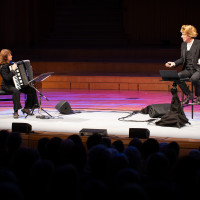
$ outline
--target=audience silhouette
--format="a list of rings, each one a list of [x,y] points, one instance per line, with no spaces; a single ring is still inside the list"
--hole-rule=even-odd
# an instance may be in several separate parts
[[[50,139],[46,137],[40,139],[36,148],[32,148],[23,146],[21,134],[2,130],[0,133],[0,199],[12,200],[35,200],[52,199],[89,200],[94,199],[98,200],[103,199],[114,199],[118,200],[130,198],[136,200],[167,199],[174,199],[179,200],[194,199],[198,194],[198,190],[200,186],[200,149],[194,149],[184,156],[180,156],[180,145],[176,142],[165,142],[159,143],[156,139],[150,138],[143,141],[134,137],[126,147],[121,139],[111,142],[110,137],[104,137],[98,134],[90,135],[84,145],[81,138],[78,134],[71,135],[65,139],[54,137]]]

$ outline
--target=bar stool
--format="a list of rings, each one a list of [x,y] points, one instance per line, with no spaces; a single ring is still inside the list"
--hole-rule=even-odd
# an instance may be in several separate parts
[[[184,94],[181,90],[181,99],[182,99],[181,103],[183,108],[187,106],[191,106],[191,117],[193,120],[194,114],[194,105],[197,105],[195,104],[194,103],[194,99],[192,99],[192,103],[186,104],[182,104],[182,103],[184,100],[185,95]],[[193,95],[194,93],[194,86],[193,82],[189,79],[184,81],[186,82],[190,82],[191,84],[191,91]]]

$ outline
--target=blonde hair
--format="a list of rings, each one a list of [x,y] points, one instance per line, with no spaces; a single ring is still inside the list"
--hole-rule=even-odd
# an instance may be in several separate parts
[[[183,34],[185,34],[190,37],[192,38],[196,38],[198,34],[197,31],[197,29],[192,25],[182,25],[180,32]]]
[[[4,64],[8,63],[8,55],[12,53],[11,52],[9,49],[2,49],[0,53],[0,64]]]

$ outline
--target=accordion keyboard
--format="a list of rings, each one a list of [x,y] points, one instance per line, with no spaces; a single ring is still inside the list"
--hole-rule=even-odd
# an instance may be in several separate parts
[[[19,90],[23,88],[22,87],[26,86],[27,84],[28,86],[28,80],[25,68],[23,63],[17,65],[18,67],[15,71],[16,73],[14,77],[13,75],[13,81],[16,88],[17,89]],[[10,70],[12,70],[12,66],[9,66]]]

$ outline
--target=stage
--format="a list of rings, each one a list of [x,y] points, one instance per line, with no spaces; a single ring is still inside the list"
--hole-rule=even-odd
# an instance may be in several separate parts
[[[154,122],[160,120],[158,118],[150,124],[146,121],[152,118],[147,114],[136,113],[133,111],[139,111],[149,105],[154,104],[170,103],[172,96],[170,92],[156,91],[127,91],[105,90],[60,90],[44,89],[40,92],[48,99],[42,98],[41,107],[51,115],[50,119],[45,119],[37,118],[38,115],[50,116],[43,111],[36,109],[33,116],[25,117],[20,110],[19,113],[20,117],[17,119],[13,119],[13,113],[12,102],[10,101],[5,102],[1,101],[0,114],[0,120],[1,122],[0,129],[11,129],[13,122],[20,122],[32,124],[32,131],[60,132],[63,133],[67,132],[74,133],[79,133],[80,130],[84,128],[99,129],[107,129],[108,135],[118,135],[129,136],[129,128],[149,128],[151,137],[164,137],[181,138],[200,139],[200,134],[197,132],[200,127],[200,106],[194,106],[194,116],[192,120],[191,115],[191,106],[185,107],[184,111],[191,124],[187,124],[183,128],[164,127],[156,126]],[[75,114],[62,114],[54,107],[62,100],[68,102]],[[23,93],[21,96],[22,107],[24,103]]]
[[[185,107],[184,111],[190,123],[181,128],[169,127],[163,127],[155,125],[155,122],[161,118],[154,119],[156,120],[150,123],[148,121],[150,118],[149,114],[144,114],[134,111],[139,111],[149,105],[156,104],[170,103],[172,96],[170,92],[162,91],[136,91],[102,90],[60,90],[44,89],[40,92],[50,101],[48,101],[43,97],[41,106],[46,112],[36,109],[33,116],[29,116],[25,117],[20,110],[19,113],[20,116],[17,120],[13,118],[13,113],[12,102],[5,102],[1,101],[0,114],[0,129],[12,130],[12,122],[27,123],[31,125],[33,133],[42,134],[42,136],[47,135],[56,136],[61,135],[63,136],[71,134],[78,134],[83,129],[107,129],[108,136],[118,138],[129,138],[129,128],[147,128],[150,132],[150,138],[155,138],[161,141],[174,141],[195,142],[196,147],[200,146],[200,135],[199,131],[200,127],[200,106],[194,106],[194,116],[192,120],[191,115],[191,106]],[[68,102],[74,112],[73,114],[62,114],[54,107],[62,100]],[[47,116],[51,115],[50,119],[46,119],[36,118],[41,115]],[[23,93],[22,95],[22,104],[24,104]]]

